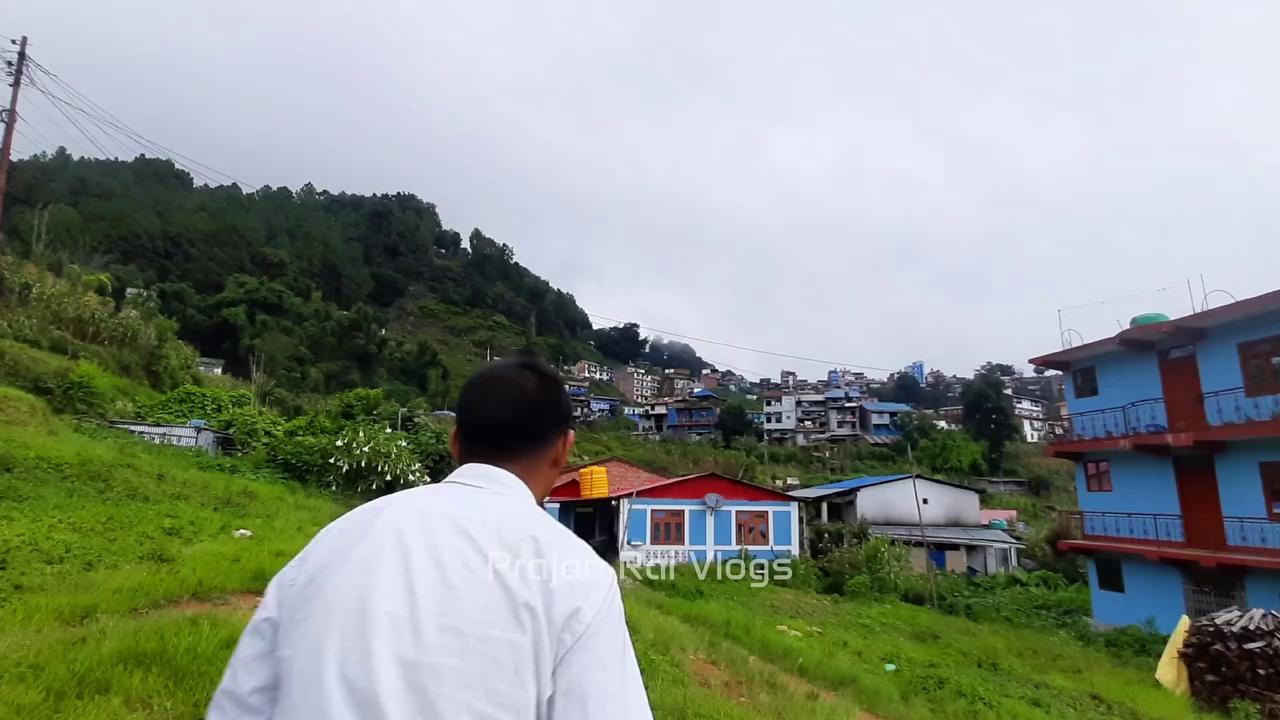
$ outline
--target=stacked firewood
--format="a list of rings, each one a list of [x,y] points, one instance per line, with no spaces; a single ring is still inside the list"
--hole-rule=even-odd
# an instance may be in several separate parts
[[[1226,707],[1234,700],[1240,699],[1254,702],[1262,709],[1264,717],[1280,719],[1280,612],[1259,609],[1243,610],[1233,607],[1198,619],[1191,625],[1180,654],[1187,668],[1193,698],[1212,706]]]

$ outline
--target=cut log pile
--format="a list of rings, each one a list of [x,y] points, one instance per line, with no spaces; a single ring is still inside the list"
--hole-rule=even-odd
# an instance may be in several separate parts
[[[1243,610],[1233,607],[1198,619],[1191,626],[1180,654],[1187,667],[1192,696],[1202,702],[1215,707],[1227,707],[1233,700],[1242,699],[1256,703],[1262,710],[1263,718],[1280,719],[1280,612],[1259,609]]]

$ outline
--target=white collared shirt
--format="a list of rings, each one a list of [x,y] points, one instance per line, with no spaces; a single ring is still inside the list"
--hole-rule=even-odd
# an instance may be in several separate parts
[[[566,719],[648,720],[651,714],[625,622],[616,573],[581,540],[539,507],[525,484],[509,472],[490,465],[467,464],[438,484],[399,492],[357,508],[323,529],[272,581],[239,642],[209,708],[208,720],[501,719],[559,720]]]

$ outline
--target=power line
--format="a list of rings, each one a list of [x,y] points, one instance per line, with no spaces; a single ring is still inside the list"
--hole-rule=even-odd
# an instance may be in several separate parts
[[[43,120],[48,122],[56,131],[58,135],[68,138],[73,134],[66,130],[61,123],[59,123],[55,117],[48,113],[42,108],[40,103],[34,103],[35,98],[43,96],[37,94],[31,96],[33,101],[27,105],[34,108]],[[23,121],[29,124],[30,120],[26,114],[21,114]],[[54,143],[55,148],[60,145],[64,145],[67,143]],[[51,102],[46,99],[45,102]]]
[[[157,146],[148,144],[131,130],[106,120],[82,107],[51,92],[43,84],[33,85],[61,114],[79,127],[78,123],[65,112],[63,106],[80,114],[106,137],[111,138],[112,142],[129,154],[128,148],[118,138],[122,138],[140,147],[143,153],[149,153],[168,159],[176,165],[186,170],[193,176],[210,185],[224,184],[215,178],[171,157]],[[95,143],[104,156],[111,155]]]
[[[672,336],[689,340],[767,355],[810,362],[885,372],[897,372],[897,370],[842,361],[821,359],[748,347],[731,343],[717,341],[641,325],[636,322],[637,327],[666,336]],[[629,322],[593,313],[585,313],[589,316],[615,323],[624,324]]]
[[[21,128],[15,127],[14,129],[18,136],[22,138],[29,143],[34,147],[38,149],[40,145],[34,141],[31,137],[25,134]]]
[[[34,125],[26,115],[22,113],[17,113],[26,129],[30,130],[40,137],[46,146],[51,150],[57,148],[58,144],[51,140],[40,130],[38,126]]]
[[[154,148],[153,152],[157,151],[196,174],[209,177],[206,173],[200,173],[173,158],[181,158],[192,164],[247,188],[254,189],[261,187],[243,181],[222,171],[176,151],[143,135],[86,95],[73,87],[57,74],[51,71],[36,60],[31,58],[32,65],[45,77],[51,80],[74,98],[97,111],[99,116],[64,99],[61,99],[98,123],[103,123],[130,138],[137,144]],[[214,179],[213,184],[223,184]]]
[[[85,139],[105,157],[111,156],[95,138],[88,133],[80,124],[63,109],[59,103],[55,101],[53,104],[54,109],[59,113],[74,127],[78,130]],[[41,84],[36,81],[35,74],[33,71],[28,83],[31,87],[52,100],[57,100],[46,91],[45,91]]]

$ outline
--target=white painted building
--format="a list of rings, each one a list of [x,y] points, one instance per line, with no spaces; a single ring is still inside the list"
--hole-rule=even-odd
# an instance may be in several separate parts
[[[932,478],[907,474],[861,477],[793,491],[789,494],[807,504],[806,516],[813,522],[861,522],[870,525],[872,533],[915,546],[912,556],[921,570],[928,561],[940,570],[984,574],[1007,571],[1017,566],[1017,550],[1022,545],[1002,531],[982,527],[978,492],[971,488]]]
[[[1045,402],[1037,398],[1014,394],[1010,389],[1004,392],[1011,398],[1015,414],[1019,422],[1024,438],[1027,442],[1042,442],[1046,433]]]
[[[796,399],[794,395],[783,395],[779,397],[766,397],[764,401],[764,427],[767,439],[789,442],[794,436],[796,425]]]
[[[614,370],[608,366],[584,360],[577,363],[573,368],[575,376],[582,377],[607,383],[612,383],[614,380]]]

